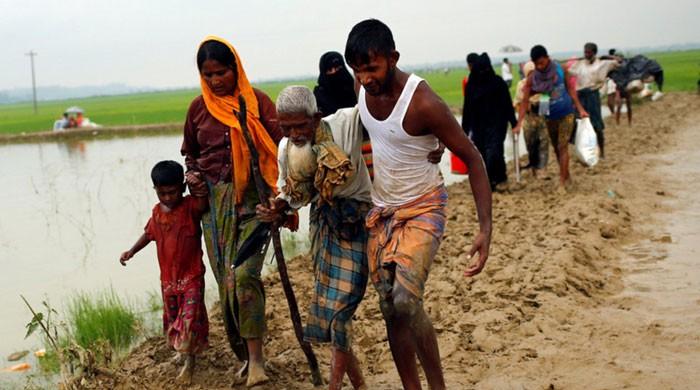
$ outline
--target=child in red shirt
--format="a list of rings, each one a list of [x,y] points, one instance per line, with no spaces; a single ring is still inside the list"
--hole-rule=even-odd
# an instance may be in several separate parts
[[[195,355],[203,351],[208,345],[208,319],[204,299],[204,277],[205,269],[202,259],[200,219],[208,207],[207,197],[183,196],[185,189],[185,178],[182,165],[174,161],[161,161],[154,166],[151,176],[159,202],[153,209],[152,215],[145,228],[144,232],[131,249],[121,254],[120,261],[123,265],[151,241],[156,241],[163,301],[163,327],[169,343],[177,353],[175,361],[184,361],[184,365],[177,378],[181,382],[190,383],[194,368]],[[199,177],[188,174],[187,183],[192,187],[202,188]]]

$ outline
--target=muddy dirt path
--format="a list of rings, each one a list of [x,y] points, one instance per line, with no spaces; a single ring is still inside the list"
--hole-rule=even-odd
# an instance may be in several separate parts
[[[608,158],[592,170],[573,164],[574,187],[567,195],[556,192],[557,169],[550,155],[549,180],[535,180],[525,171],[523,184],[494,195],[494,232],[491,256],[484,272],[473,279],[463,278],[466,256],[477,222],[468,182],[451,185],[448,230],[427,283],[425,306],[437,329],[446,378],[449,389],[526,389],[691,388],[700,381],[700,331],[698,282],[685,271],[697,261],[698,209],[689,199],[688,175],[697,178],[697,143],[687,143],[691,130],[696,137],[700,118],[700,97],[689,94],[669,94],[659,101],[636,108],[634,127],[607,125]],[[269,329],[265,342],[268,373],[273,380],[258,389],[312,389],[302,354],[296,344],[278,278],[274,275],[266,280]],[[373,288],[369,288],[355,320],[355,347],[371,389],[400,389]],[[99,377],[89,383],[96,388],[144,389],[177,388],[173,380],[177,369],[168,363],[171,354],[161,337],[142,342],[120,366],[115,378]],[[211,347],[198,362],[193,389],[229,389],[239,365],[228,348],[220,319],[212,309]],[[311,263],[303,257],[290,262],[290,273],[303,311],[312,291]],[[324,375],[328,374],[329,348],[316,347]],[[668,222],[692,218],[695,222],[675,225]],[[679,161],[687,162],[682,169],[674,165]],[[677,270],[672,278],[667,266]]]

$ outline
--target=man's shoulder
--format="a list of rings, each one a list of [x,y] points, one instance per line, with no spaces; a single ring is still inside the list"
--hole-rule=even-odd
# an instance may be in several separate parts
[[[362,137],[361,122],[359,118],[359,110],[357,106],[354,107],[338,109],[335,113],[323,118],[322,121],[322,125],[327,126],[333,137],[335,143],[344,148],[348,144],[352,144],[357,141],[358,137]]]
[[[421,111],[425,110],[429,110],[441,105],[445,103],[443,101],[439,96],[429,85],[425,80],[421,80],[417,87],[415,91],[414,96],[410,104],[410,109],[415,110]]]
[[[409,105],[404,122],[405,129],[409,134],[418,135],[428,135],[433,130],[426,132],[426,129],[433,129],[434,127],[443,125],[447,116],[451,116],[449,107],[437,93],[425,82],[420,82]]]

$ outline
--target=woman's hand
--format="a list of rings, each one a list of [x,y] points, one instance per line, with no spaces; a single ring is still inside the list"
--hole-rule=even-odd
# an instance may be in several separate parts
[[[189,188],[190,194],[195,197],[206,197],[208,194],[208,189],[206,183],[202,178],[202,174],[200,172],[192,171],[188,171],[185,175],[185,181]]]

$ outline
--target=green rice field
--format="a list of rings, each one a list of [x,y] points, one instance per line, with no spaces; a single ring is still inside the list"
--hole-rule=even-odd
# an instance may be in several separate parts
[[[104,126],[127,125],[140,125],[183,122],[190,102],[199,93],[198,89],[179,90],[112,96],[39,102],[39,113],[35,115],[31,103],[0,105],[0,134],[14,134],[50,130],[54,122],[68,106],[81,106],[92,121]],[[700,50],[644,54],[658,61],[665,70],[665,91],[694,91],[697,87],[697,81],[700,76]],[[467,70],[458,68],[446,71],[418,72],[451,107],[461,107],[462,101],[461,81]],[[274,100],[284,86],[291,84],[301,84],[313,87],[315,79],[260,83],[255,86],[266,92]],[[514,88],[518,75],[514,71]],[[625,53],[629,56],[634,53]]]

